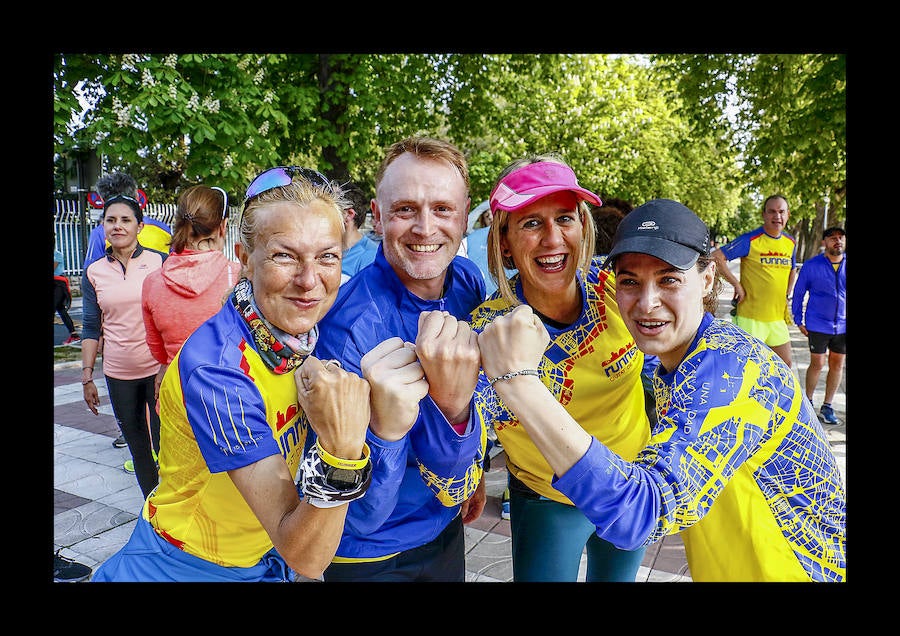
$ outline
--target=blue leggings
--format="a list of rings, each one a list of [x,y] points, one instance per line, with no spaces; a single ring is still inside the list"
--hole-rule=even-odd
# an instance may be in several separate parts
[[[596,535],[596,528],[581,511],[571,505],[560,503],[538,495],[514,477],[510,476],[510,511],[513,575],[514,582],[574,582],[578,580],[578,573],[583,550],[587,547],[586,582],[634,582],[647,547],[631,551],[621,550]]]

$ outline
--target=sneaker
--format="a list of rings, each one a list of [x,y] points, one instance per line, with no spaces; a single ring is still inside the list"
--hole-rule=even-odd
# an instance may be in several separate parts
[[[509,488],[506,488],[502,496],[501,505],[501,512],[500,517],[504,520],[510,520],[510,493]]]
[[[121,435],[112,442],[112,446],[116,448],[127,448],[127,443],[123,435]]]
[[[827,404],[823,404],[820,410],[820,413],[822,421],[827,424],[834,425],[839,424],[839,421],[834,412],[832,406]]]
[[[72,334],[61,344],[66,345],[81,345],[81,337],[76,334]]]
[[[123,470],[128,473],[134,474],[135,472],[133,461],[132,459],[129,459],[124,462],[123,466]]]
[[[80,582],[84,581],[90,577],[92,573],[92,568],[86,565],[61,556],[57,550],[54,554],[54,582]]]

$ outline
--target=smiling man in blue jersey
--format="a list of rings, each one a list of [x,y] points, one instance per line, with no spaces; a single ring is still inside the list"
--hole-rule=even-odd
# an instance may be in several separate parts
[[[423,369],[428,389],[410,409],[396,409],[397,400],[384,400],[381,389],[372,390],[372,418],[367,438],[373,465],[372,481],[366,496],[350,504],[341,541],[332,563],[324,573],[325,581],[426,581],[461,582],[465,581],[465,549],[463,524],[480,516],[486,499],[482,477],[486,438],[484,424],[470,406],[480,366],[477,337],[465,321],[470,311],[484,299],[485,283],[476,264],[457,254],[466,226],[469,203],[468,168],[463,154],[451,143],[426,137],[410,137],[390,146],[377,173],[373,216],[385,235],[372,264],[362,269],[341,287],[334,306],[323,320],[315,355],[339,360],[345,369],[372,379],[406,364],[411,374],[410,392],[419,391],[418,377]],[[369,351],[373,364],[363,365],[360,360]]]

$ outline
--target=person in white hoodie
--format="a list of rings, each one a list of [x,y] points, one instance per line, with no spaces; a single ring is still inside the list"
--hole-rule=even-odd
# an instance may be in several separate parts
[[[197,185],[186,189],[179,198],[175,217],[169,257],[160,269],[147,276],[142,288],[142,308],[146,332],[146,340],[152,354],[161,365],[156,377],[155,396],[157,400],[161,382],[168,366],[186,339],[205,321],[219,311],[231,290],[238,281],[241,267],[239,262],[229,260],[224,253],[228,216],[228,198],[225,191],[215,186]]]

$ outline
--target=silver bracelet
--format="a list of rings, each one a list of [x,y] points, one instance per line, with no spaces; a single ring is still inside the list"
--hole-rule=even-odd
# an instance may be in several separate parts
[[[524,375],[531,375],[535,376],[540,377],[540,371],[533,369],[522,369],[524,370],[515,371],[507,373],[489,380],[489,383],[492,387],[496,382],[504,380],[508,380],[514,377]]]

